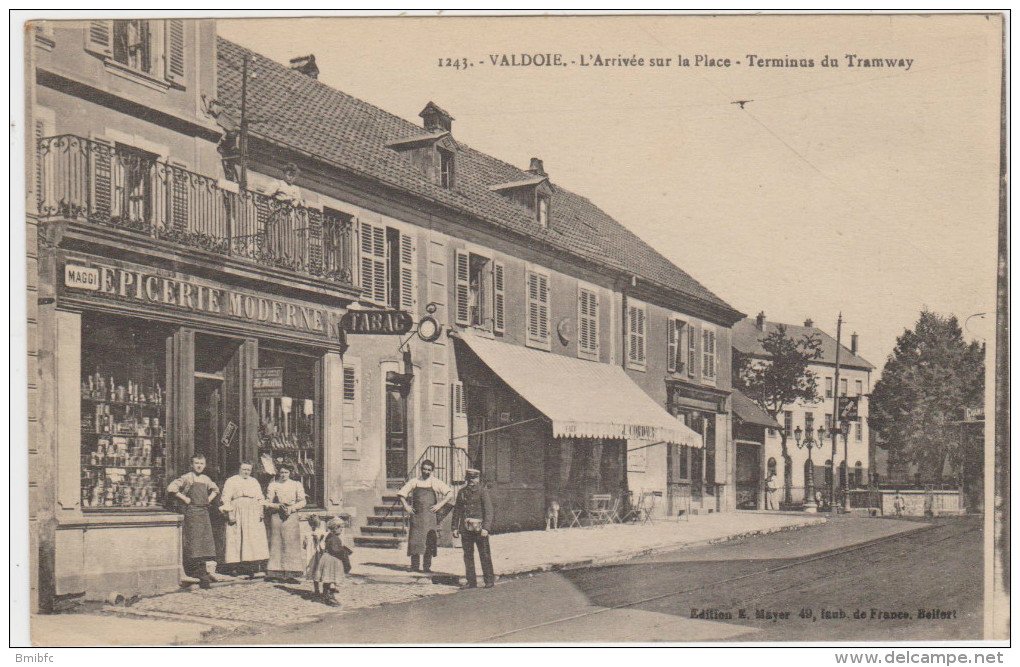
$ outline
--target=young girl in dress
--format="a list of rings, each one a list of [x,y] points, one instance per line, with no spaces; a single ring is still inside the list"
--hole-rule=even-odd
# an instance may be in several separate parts
[[[306,569],[305,574],[307,579],[314,581],[314,585],[316,596],[320,593],[319,581],[315,581],[315,575],[318,562],[325,545],[325,539],[328,535],[328,531],[316,515],[310,515],[307,522],[310,532],[305,536],[304,543],[306,555]]]
[[[342,539],[344,528],[344,520],[336,516],[328,522],[327,527],[329,532],[324,541],[324,545],[316,563],[313,580],[318,584],[322,583],[322,594],[324,603],[331,606],[340,606],[335,596],[338,589],[337,585],[346,577],[344,563],[347,558],[346,548]]]

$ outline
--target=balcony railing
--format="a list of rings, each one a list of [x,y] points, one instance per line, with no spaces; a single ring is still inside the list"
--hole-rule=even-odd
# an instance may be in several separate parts
[[[351,219],[251,191],[236,192],[210,178],[167,163],[142,150],[67,135],[39,139],[37,173],[39,214],[44,217],[57,216],[135,233],[177,244],[337,283],[353,285],[358,233]]]

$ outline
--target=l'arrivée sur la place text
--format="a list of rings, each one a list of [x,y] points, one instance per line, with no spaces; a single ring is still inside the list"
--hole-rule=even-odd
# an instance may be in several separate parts
[[[650,56],[634,54],[614,54],[588,53],[569,56],[562,53],[551,52],[547,53],[493,53],[482,59],[463,57],[442,57],[438,59],[438,67],[462,70],[478,66],[504,68],[524,67],[539,68],[547,67],[636,68],[661,68],[684,67],[724,68],[739,67],[762,68],[852,68],[870,69],[874,68],[910,70],[915,60],[898,55],[863,53],[826,54],[816,57],[748,53],[741,57],[714,55],[709,53]]]

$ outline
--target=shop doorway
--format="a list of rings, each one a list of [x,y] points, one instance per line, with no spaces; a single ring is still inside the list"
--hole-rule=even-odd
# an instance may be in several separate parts
[[[197,332],[195,336],[194,401],[194,450],[207,458],[207,474],[219,484],[237,471],[241,459],[238,431],[241,420],[240,410],[241,404],[238,397],[240,379],[238,366],[241,341]]]
[[[398,488],[402,486],[408,474],[408,422],[407,409],[409,389],[409,383],[398,379],[387,378],[385,412],[386,422],[385,450],[387,487],[392,488]]]

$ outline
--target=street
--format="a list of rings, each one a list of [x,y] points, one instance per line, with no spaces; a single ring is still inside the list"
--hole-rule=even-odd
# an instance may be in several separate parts
[[[538,574],[502,582],[493,590],[474,590],[321,618],[301,625],[269,628],[255,633],[211,635],[210,642],[229,644],[276,643],[462,643],[702,641],[859,641],[979,639],[982,626],[982,519],[969,517],[930,523],[844,517],[796,531],[757,536],[630,560],[620,564]]]

